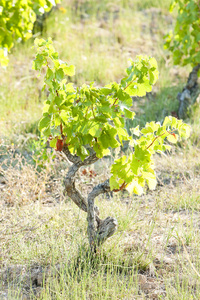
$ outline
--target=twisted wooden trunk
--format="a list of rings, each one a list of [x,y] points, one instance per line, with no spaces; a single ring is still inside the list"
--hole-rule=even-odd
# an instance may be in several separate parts
[[[195,102],[200,92],[199,93],[198,80],[198,74],[197,74],[200,69],[200,64],[196,65],[198,66],[195,66],[189,75],[189,77],[186,85],[183,89],[181,93],[179,93],[177,97],[179,101],[178,117],[181,119],[185,119],[189,114],[190,109],[191,105]]]
[[[106,181],[95,186],[91,192],[88,195],[87,199],[84,198],[78,190],[75,185],[75,176],[80,167],[89,165],[97,161],[98,159],[95,152],[92,148],[88,146],[87,148],[91,154],[83,161],[81,161],[80,157],[71,154],[67,146],[68,145],[64,145],[63,152],[66,156],[68,160],[72,163],[64,180],[64,184],[65,188],[64,192],[71,198],[78,207],[87,213],[88,229],[88,234],[90,246],[92,251],[96,251],[96,247],[100,245],[113,235],[117,228],[118,224],[116,218],[108,217],[102,221],[99,217],[99,210],[94,201],[97,196],[101,194],[110,192],[110,187],[108,178]]]

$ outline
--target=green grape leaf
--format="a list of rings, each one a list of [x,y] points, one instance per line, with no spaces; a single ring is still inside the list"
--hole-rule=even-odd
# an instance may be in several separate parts
[[[51,130],[49,125],[48,127],[43,130],[42,132],[44,136],[49,137],[51,134]]]
[[[106,156],[110,156],[111,154],[110,150],[108,149],[103,149],[102,152],[103,157]]]
[[[133,120],[133,119],[135,115],[135,113],[125,108],[124,109],[125,117]]]
[[[137,179],[134,179],[131,183],[126,186],[126,189],[130,194],[135,193],[137,195],[142,195],[144,191],[143,190],[142,186],[139,184]]]
[[[131,159],[130,167],[132,172],[134,173],[132,174],[138,175],[140,170],[141,161],[137,158],[136,159],[135,154],[132,154]]]
[[[102,158],[103,156],[103,149],[100,143],[96,142],[97,143],[93,143],[93,148],[96,153],[96,154],[98,158]]]
[[[101,124],[96,123],[92,123],[89,130],[88,129],[88,133],[92,135],[93,137],[97,137],[98,138],[101,134],[102,128]]]
[[[174,144],[177,143],[177,139],[178,141],[177,136],[176,134],[171,134],[167,136],[167,139],[169,142]]]
[[[119,183],[116,177],[115,176],[111,176],[109,180],[111,192],[113,189],[119,189],[120,185],[119,187]]]
[[[50,146],[50,147],[55,148],[56,147],[57,139],[57,138],[50,140],[50,144],[49,142]]]
[[[113,136],[109,134],[109,132],[104,130],[98,139],[101,143],[103,147],[103,148],[107,149],[109,147],[115,148],[119,146],[119,144],[115,138],[113,138]]]
[[[46,116],[42,118],[39,122],[39,126],[38,126],[40,131],[45,128],[46,128],[50,125],[51,119],[49,116]]]
[[[64,64],[62,65],[61,66],[62,70],[63,69],[65,75],[70,76],[74,76],[75,74],[75,66],[73,65],[68,66]]]
[[[59,69],[55,71],[55,77],[58,82],[61,82],[63,79],[65,74],[64,73],[63,69],[61,68],[59,68]]]
[[[103,87],[105,88],[101,88],[101,93],[106,96],[107,96],[112,93],[112,89],[110,88]]]
[[[64,110],[62,110],[60,114],[60,118],[62,119],[65,124],[67,124],[69,119],[68,112]]]
[[[125,89],[127,90],[125,90],[128,95],[131,96],[137,96],[138,94],[138,88],[137,84],[133,82],[134,83],[129,84],[129,86]]]
[[[41,70],[41,68],[44,62],[44,57],[42,55],[38,54],[37,53],[35,60],[33,62],[33,69],[37,70]]]
[[[143,172],[142,175],[144,179],[145,179],[150,190],[155,190],[157,183],[156,177],[154,173],[148,172]]]

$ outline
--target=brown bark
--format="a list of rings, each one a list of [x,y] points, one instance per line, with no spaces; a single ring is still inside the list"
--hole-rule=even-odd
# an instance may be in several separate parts
[[[67,158],[72,164],[69,168],[68,172],[64,180],[64,193],[68,195],[74,202],[77,206],[88,214],[87,218],[88,222],[88,234],[90,246],[93,251],[96,251],[96,247],[106,241],[106,239],[113,235],[117,228],[117,220],[111,217],[107,217],[104,221],[99,218],[99,210],[97,206],[95,206],[94,200],[99,194],[110,192],[109,180],[106,181],[95,186],[91,192],[88,195],[87,199],[84,198],[75,186],[75,176],[80,167],[89,165],[97,161],[98,159],[95,152],[92,148],[88,146],[87,148],[91,154],[83,161],[79,157],[71,154],[66,144],[65,146],[64,144],[63,151]]]
[[[189,75],[189,77],[186,85],[183,89],[181,93],[179,93],[177,97],[179,101],[178,116],[180,119],[184,119],[189,115],[189,111],[191,106],[196,100],[199,94],[198,85],[198,74],[197,74],[200,69],[200,64],[197,64],[199,65],[195,66]]]

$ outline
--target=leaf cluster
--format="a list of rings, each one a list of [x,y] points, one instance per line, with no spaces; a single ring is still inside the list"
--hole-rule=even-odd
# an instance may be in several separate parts
[[[5,67],[8,63],[8,59],[7,54],[11,49],[16,41],[24,41],[30,38],[32,34],[33,25],[36,19],[36,15],[40,15],[50,10],[52,6],[59,2],[59,0],[0,0],[0,64]]]
[[[44,104],[43,115],[39,123],[39,128],[45,138],[51,138],[50,145],[56,148],[57,142],[63,141],[71,153],[80,157],[83,161],[90,155],[89,148],[92,148],[96,153],[96,157],[101,158],[110,153],[110,149],[119,147],[124,141],[128,141],[134,148],[134,152],[128,157],[124,156],[114,162],[111,171],[110,185],[112,190],[118,190],[126,186],[128,190],[138,194],[142,193],[146,181],[150,189],[154,188],[156,184],[155,173],[154,175],[152,156],[155,152],[162,152],[169,148],[164,142],[166,137],[172,143],[177,141],[178,137],[174,132],[178,133],[180,137],[189,137],[189,127],[181,121],[174,118],[166,118],[163,125],[154,122],[148,123],[141,131],[138,126],[133,130],[138,139],[129,136],[125,128],[125,119],[133,119],[135,114],[132,110],[132,100],[131,96],[143,96],[151,90],[158,77],[157,63],[154,58],[145,56],[137,56],[134,61],[130,60],[130,65],[126,71],[126,76],[122,79],[120,83],[113,82],[103,87],[95,87],[93,83],[89,85],[84,84],[80,87],[75,88],[71,82],[66,80],[75,74],[75,67],[59,59],[58,53],[54,49],[51,38],[46,41],[42,39],[35,39],[35,45],[37,49],[36,57],[33,63],[33,68],[40,71],[45,70],[44,81],[44,89],[48,87],[49,95]]]
[[[170,7],[170,11],[178,7],[178,14],[174,29],[174,30],[165,36],[165,48],[172,52],[174,64],[179,65],[177,64],[184,66],[189,64],[193,67],[200,63],[200,4],[199,0],[174,0]]]
[[[170,116],[171,117],[166,117],[162,125],[158,122],[156,123],[154,122],[146,123],[146,126],[141,130],[139,130],[139,126],[133,129],[133,133],[139,137],[135,140],[131,140],[131,145],[134,146],[134,150],[132,154],[129,155],[129,157],[123,156],[119,159],[115,161],[111,168],[111,175],[110,182],[112,189],[119,189],[121,184],[126,183],[126,188],[130,193],[133,192],[140,195],[144,192],[145,184],[147,183],[149,189],[155,189],[157,182],[154,169],[153,155],[156,153],[161,153],[171,149],[171,146],[165,142],[175,143],[182,138],[188,138],[190,134],[190,127],[182,122],[182,121]]]

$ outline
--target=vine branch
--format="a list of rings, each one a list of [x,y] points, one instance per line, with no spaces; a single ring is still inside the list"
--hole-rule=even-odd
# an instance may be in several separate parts
[[[149,149],[158,138],[166,134],[166,132],[170,135],[173,135],[175,133],[166,131],[165,133],[164,131],[164,133],[159,135],[155,137],[151,143],[147,146],[146,150]]]

